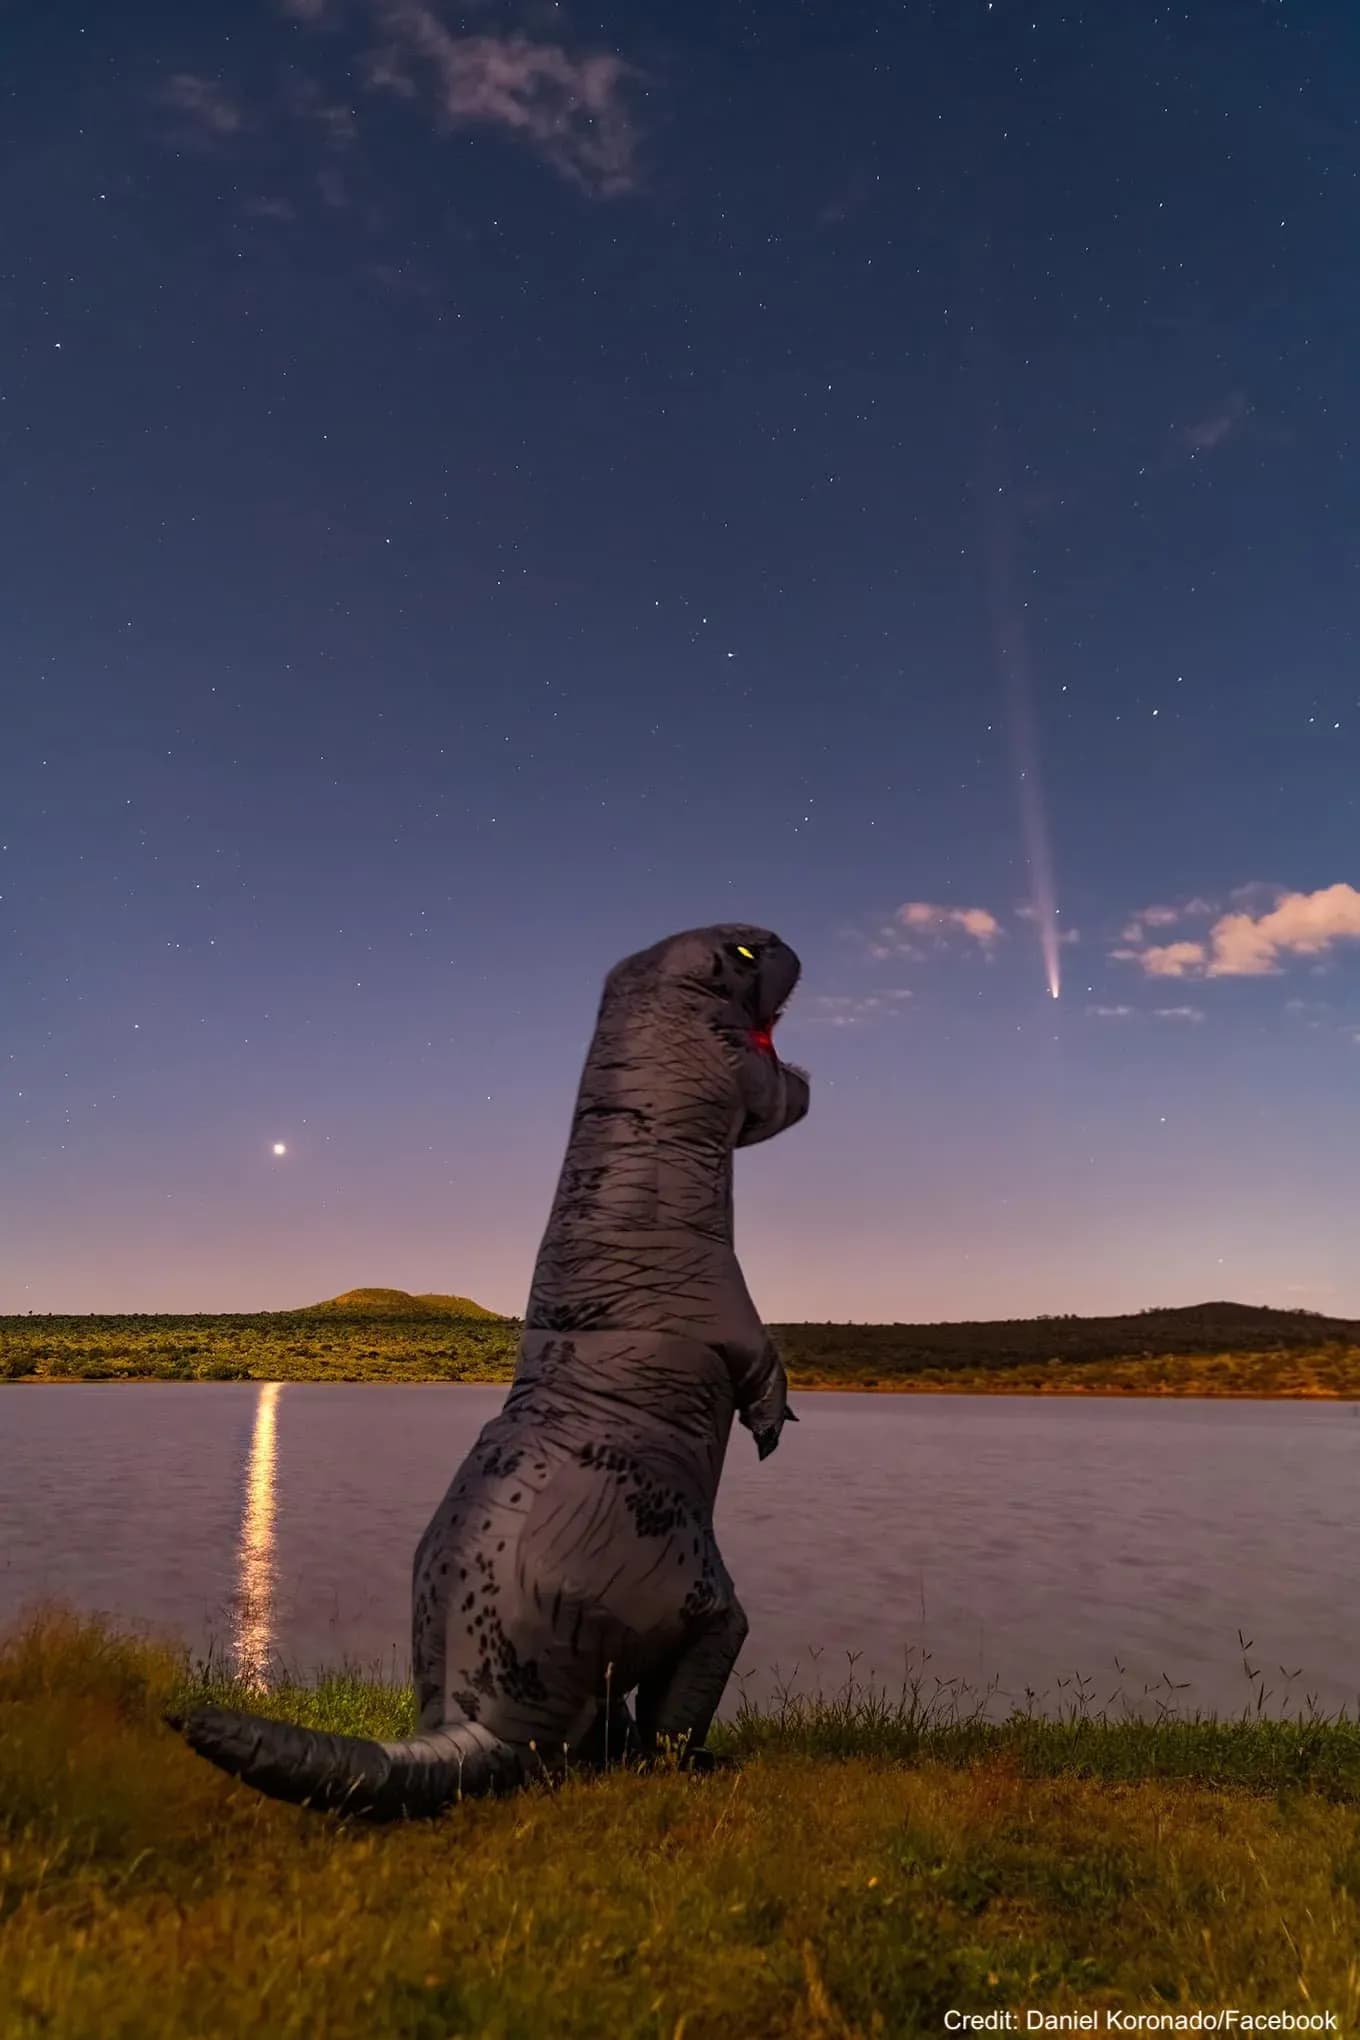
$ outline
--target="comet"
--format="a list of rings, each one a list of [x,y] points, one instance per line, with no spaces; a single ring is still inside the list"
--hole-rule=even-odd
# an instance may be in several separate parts
[[[986,549],[988,589],[995,660],[1004,690],[1018,792],[1021,835],[1028,869],[1031,916],[1037,932],[1044,976],[1050,996],[1057,1001],[1061,991],[1061,944],[1052,845],[1042,787],[1033,678],[1023,606],[1016,596],[1014,581],[1015,520],[1004,484],[993,478],[988,481]]]
[[[969,264],[977,305],[968,349],[980,396],[980,484],[982,499],[983,548],[994,656],[1004,693],[1017,786],[1021,835],[1029,876],[1029,914],[1037,933],[1044,978],[1051,998],[1057,1002],[1061,992],[1061,946],[1052,843],[1042,786],[1034,685],[1023,602],[1016,587],[1017,518],[1015,503],[1008,486],[1003,390],[1003,356],[995,340],[990,301],[995,294],[990,235],[983,221],[971,246]]]
[[[1016,610],[996,627],[997,658],[1005,686],[1018,788],[1022,837],[1029,873],[1030,899],[1045,979],[1052,1000],[1058,1001],[1061,991],[1061,946],[1050,832],[1041,784],[1036,718],[1023,618]]]

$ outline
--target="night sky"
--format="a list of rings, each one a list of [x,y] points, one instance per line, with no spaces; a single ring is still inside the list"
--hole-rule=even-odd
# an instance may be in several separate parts
[[[1136,1308],[1226,1297],[1360,1314],[1360,485],[1360,12],[1351,0],[1228,0],[1182,7],[1004,0],[607,8],[313,0],[4,8],[0,217],[0,1310],[259,1309],[301,1305],[360,1283],[459,1291],[510,1313],[523,1307],[605,969],[674,928],[738,918],[778,929],[806,965],[779,1046],[815,1080],[808,1123],[738,1162],[738,1249],[767,1318],[914,1319]]]

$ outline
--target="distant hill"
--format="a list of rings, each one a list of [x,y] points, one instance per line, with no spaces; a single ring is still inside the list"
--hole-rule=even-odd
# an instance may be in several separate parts
[[[1328,1318],[1322,1313],[1301,1308],[1284,1308],[1245,1304],[1225,1300],[1165,1309],[1149,1309],[1138,1314],[1134,1322],[1151,1318],[1170,1323],[1211,1323],[1228,1326],[1296,1328],[1301,1324],[1315,1326],[1322,1324],[1350,1325],[1350,1321]]]
[[[1217,1301],[1108,1317],[1056,1315],[1005,1321],[961,1321],[927,1324],[835,1323],[770,1326],[789,1358],[808,1364],[871,1366],[886,1373],[917,1368],[1007,1367],[1034,1360],[1083,1362],[1117,1358],[1150,1359],[1178,1354],[1241,1353],[1312,1349],[1333,1344],[1360,1346],[1360,1323],[1302,1310]]]
[[[1046,1313],[1024,1318],[909,1322],[880,1320],[804,1321],[875,1329],[963,1336],[986,1344],[998,1335],[1021,1333],[1045,1344],[1053,1334],[1053,1328],[1067,1326],[1104,1334],[1136,1333],[1135,1344],[1145,1343],[1165,1333],[1257,1332],[1296,1341],[1313,1341],[1330,1336],[1353,1336],[1360,1328],[1360,1321],[1336,1318],[1311,1310],[1217,1301],[1191,1305],[1148,1309],[1116,1316],[1082,1316],[1075,1313]]]
[[[357,1288],[325,1301],[305,1308],[308,1313],[383,1314],[405,1317],[421,1316],[483,1319],[499,1321],[500,1315],[468,1298],[436,1293],[414,1294],[393,1288]]]

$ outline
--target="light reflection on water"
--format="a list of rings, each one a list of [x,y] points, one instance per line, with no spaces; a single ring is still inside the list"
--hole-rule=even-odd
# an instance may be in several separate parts
[[[253,1686],[265,1684],[275,1640],[277,1566],[275,1544],[277,1465],[277,1412],[282,1383],[261,1383],[257,1398],[246,1474],[244,1503],[238,1545],[236,1601],[234,1606],[233,1645],[236,1675]]]

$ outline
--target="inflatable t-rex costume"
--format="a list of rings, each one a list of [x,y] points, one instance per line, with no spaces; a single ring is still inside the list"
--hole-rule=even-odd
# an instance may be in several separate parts
[[[665,1741],[701,1749],[748,1627],[713,1536],[713,1507],[734,1413],[753,1433],[762,1459],[775,1449],[788,1411],[784,1368],[746,1289],[733,1248],[732,1153],[795,1125],[809,1109],[808,1079],[777,1056],[770,1033],[801,972],[797,956],[768,930],[728,924],[681,933],[623,961],[608,976],[579,1092],[565,1162],[537,1262],[513,1385],[500,1415],[487,1425],[447,1491],[416,1551],[413,1580],[413,1662],[421,1730],[411,1741],[377,1743],[206,1707],[175,1723],[199,1753],[273,1797],[385,1819],[434,1813],[459,1796],[508,1788],[566,1761],[591,1762],[624,1745],[648,1754]],[[623,1702],[636,1693],[635,1730]]]

